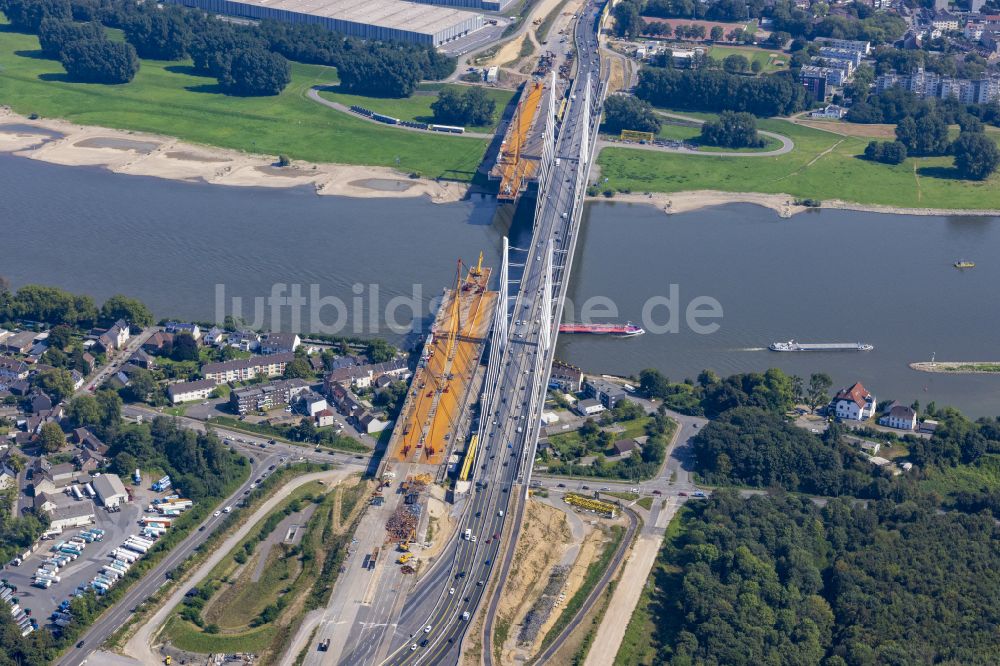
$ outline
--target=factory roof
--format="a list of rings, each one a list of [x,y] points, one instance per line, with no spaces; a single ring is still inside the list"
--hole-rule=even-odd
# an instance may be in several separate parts
[[[444,7],[393,0],[235,0],[241,4],[254,5],[284,11],[317,16],[428,34],[433,34],[450,28],[460,22],[475,17],[476,13]]]

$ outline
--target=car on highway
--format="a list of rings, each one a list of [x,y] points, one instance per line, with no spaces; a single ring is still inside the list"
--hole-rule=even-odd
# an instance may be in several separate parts
[[[455,592],[455,588],[453,587],[449,589],[449,595],[454,595]]]
[[[410,648],[411,651],[415,651],[417,648],[418,647],[416,643],[415,643],[411,645]]]
[[[429,633],[432,629],[432,625],[426,625],[424,629],[424,633]]]
[[[213,513],[214,518],[215,517],[219,517],[221,515],[221,511],[217,510]]]

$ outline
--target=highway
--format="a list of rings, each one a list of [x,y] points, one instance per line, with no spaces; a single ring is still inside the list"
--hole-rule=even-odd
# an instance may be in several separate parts
[[[210,515],[194,529],[150,571],[127,591],[124,596],[87,629],[81,637],[83,646],[70,648],[56,663],[60,666],[78,666],[131,617],[133,609],[149,597],[168,581],[167,574],[183,562],[221,523],[221,519]],[[253,461],[249,478],[235,491],[218,505],[218,509],[237,503],[255,480],[271,466],[280,464],[284,460],[290,462],[302,459],[317,462],[359,466],[360,470],[367,460],[359,460],[348,454],[327,455],[316,453],[310,449],[287,444],[269,445],[267,438],[257,437],[213,427],[214,431],[228,444],[240,450]],[[163,415],[147,408],[127,406],[123,410],[124,416],[149,418]],[[183,417],[177,419],[182,426],[201,431],[205,428],[204,423]]]
[[[524,500],[511,501],[515,492],[522,496],[529,480],[559,321],[577,235],[600,111],[602,86],[597,33],[598,6],[592,1],[585,6],[575,28],[578,67],[548,176],[538,195],[540,201],[531,246],[527,249],[512,312],[510,337],[499,358],[500,374],[490,402],[481,408],[482,437],[473,477],[476,485],[453,546],[440,560],[444,563],[423,579],[413,597],[438,597],[432,612],[422,617],[401,617],[413,634],[399,644],[383,664],[457,664],[463,638],[485,594],[499,554],[505,553],[507,567],[514,548],[500,549],[504,540],[516,540]],[[545,315],[544,288],[549,248],[553,256],[553,310]],[[551,344],[545,349],[542,328],[548,327]],[[584,91],[589,81],[591,87],[589,108]],[[588,149],[585,163],[580,156],[586,140]],[[489,648],[482,655],[489,665]]]

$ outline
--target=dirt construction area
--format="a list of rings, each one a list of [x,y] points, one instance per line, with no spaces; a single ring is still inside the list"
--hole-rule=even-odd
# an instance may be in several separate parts
[[[508,579],[499,604],[495,631],[502,632],[506,626],[506,636],[498,662],[506,664],[525,661],[537,652],[545,635],[556,621],[568,601],[580,587],[590,566],[600,554],[606,537],[604,531],[595,529],[574,512],[564,511],[558,499],[550,504],[533,498],[527,506],[525,519]]]

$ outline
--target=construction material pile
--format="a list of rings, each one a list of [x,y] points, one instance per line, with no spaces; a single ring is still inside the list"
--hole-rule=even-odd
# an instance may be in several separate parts
[[[415,510],[416,505],[400,505],[393,513],[388,520],[386,526],[388,541],[397,543],[408,542],[414,540],[419,517],[419,509]]]
[[[553,568],[545,588],[539,598],[525,616],[518,634],[518,642],[524,645],[531,645],[535,640],[544,624],[550,616],[557,602],[564,596],[561,592],[566,581],[570,568],[562,565],[558,565]]]

